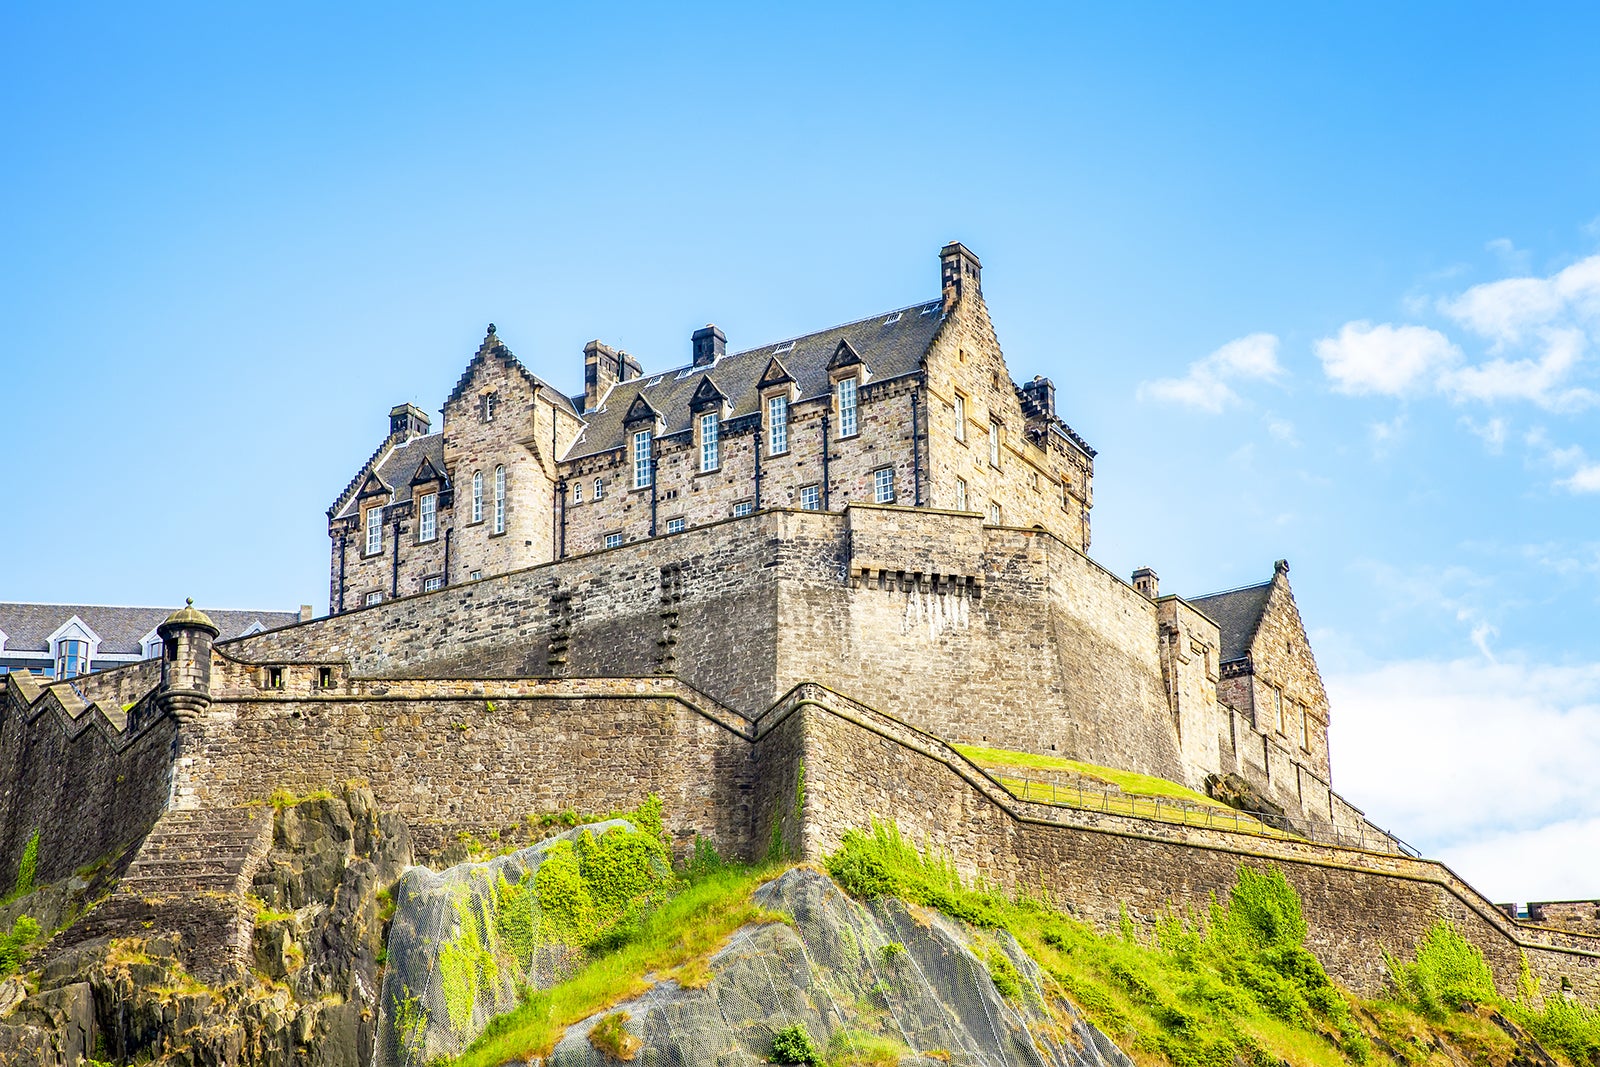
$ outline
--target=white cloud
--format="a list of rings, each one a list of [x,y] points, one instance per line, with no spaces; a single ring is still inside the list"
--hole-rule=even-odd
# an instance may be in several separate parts
[[[1561,387],[1582,358],[1589,341],[1581,329],[1568,327],[1541,329],[1538,334],[1543,353],[1536,359],[1527,358],[1512,360],[1498,358],[1479,365],[1444,372],[1439,379],[1439,388],[1454,399],[1492,402],[1503,399],[1523,399],[1556,411],[1576,411],[1593,404],[1600,396],[1584,387]]]
[[[1387,456],[1395,443],[1401,439],[1405,429],[1407,420],[1403,412],[1391,420],[1372,423],[1368,426],[1374,457],[1381,459]]]
[[[1272,438],[1284,444],[1297,447],[1299,443],[1294,424],[1289,420],[1269,415],[1265,420],[1267,431]]]
[[[1508,424],[1506,419],[1497,416],[1488,419],[1484,424],[1480,425],[1470,418],[1463,416],[1461,422],[1468,430],[1481,439],[1487,452],[1494,455],[1502,455],[1508,432]]]
[[[1138,387],[1138,398],[1177,404],[1216,414],[1240,399],[1228,383],[1241,380],[1274,380],[1283,374],[1277,358],[1278,337],[1267,333],[1255,333],[1228,342],[1204,358],[1190,364],[1185,377],[1157,379],[1143,382]]]
[[[1519,661],[1494,662],[1473,659],[1444,662],[1427,660],[1392,663],[1370,671],[1328,676],[1332,704],[1335,788],[1379,822],[1434,857],[1444,858],[1471,882],[1497,900],[1557,899],[1600,895],[1600,850],[1592,847],[1600,821],[1600,777],[1591,772],[1600,757],[1600,665],[1566,666]],[[1573,847],[1584,829],[1591,835],[1580,849]]]
[[[1432,383],[1438,372],[1459,360],[1461,352],[1445,335],[1429,328],[1411,325],[1372,324],[1366,320],[1344,324],[1337,337],[1319,339],[1315,345],[1315,353],[1338,391],[1353,394],[1377,394],[1397,396]]]
[[[1591,459],[1584,448],[1578,445],[1562,447],[1556,446],[1542,427],[1535,427],[1526,434],[1524,440],[1528,447],[1538,453],[1544,464],[1559,471],[1570,472],[1555,481],[1557,486],[1575,494],[1600,493],[1600,461]]]
[[[1506,271],[1527,272],[1531,259],[1529,251],[1518,249],[1509,238],[1496,238],[1486,243],[1485,249],[1496,256]]]
[[[1515,277],[1473,286],[1456,298],[1441,301],[1440,310],[1449,317],[1499,345],[1517,343],[1539,328],[1567,320],[1588,323],[1600,318],[1600,255],[1586,258],[1548,277]]]

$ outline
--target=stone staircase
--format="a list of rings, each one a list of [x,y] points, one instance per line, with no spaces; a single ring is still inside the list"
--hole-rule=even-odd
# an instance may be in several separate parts
[[[248,962],[255,915],[247,897],[253,876],[272,845],[273,808],[262,806],[167,811],[149,832],[116,890],[46,948],[47,958],[78,944],[100,937],[178,935],[182,956],[191,973],[205,982],[223,982],[241,975]]]

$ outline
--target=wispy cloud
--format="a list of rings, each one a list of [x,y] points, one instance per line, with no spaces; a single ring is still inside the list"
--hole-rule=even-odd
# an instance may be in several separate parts
[[[1525,443],[1545,465],[1557,471],[1560,475],[1555,482],[1556,486],[1575,494],[1600,493],[1600,460],[1592,459],[1581,445],[1559,446],[1553,443],[1543,427],[1535,427],[1524,436]]]
[[[1482,440],[1486,451],[1496,456],[1503,453],[1509,430],[1509,425],[1506,419],[1498,416],[1489,418],[1481,425],[1469,417],[1463,416],[1460,421],[1469,431]]]
[[[1346,323],[1337,337],[1317,340],[1315,351],[1335,389],[1344,393],[1398,396],[1430,385],[1442,369],[1461,359],[1461,352],[1445,335],[1427,327],[1384,324],[1374,325],[1366,320]]]
[[[1220,412],[1241,399],[1229,383],[1250,380],[1276,380],[1284,373],[1277,357],[1279,339],[1270,333],[1255,333],[1228,342],[1204,358],[1191,363],[1185,377],[1156,379],[1141,382],[1137,393],[1138,399],[1177,404],[1212,413]]]

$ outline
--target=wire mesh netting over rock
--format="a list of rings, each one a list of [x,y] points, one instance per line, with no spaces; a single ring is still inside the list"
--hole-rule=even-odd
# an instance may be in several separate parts
[[[548,1060],[551,1067],[601,1067],[612,1061],[588,1039],[590,1030],[604,1018],[625,1010],[627,1031],[642,1043],[633,1062],[640,1065],[752,1065],[768,1062],[777,1033],[799,1025],[830,1058],[921,1065],[1131,1067],[1132,1061],[1061,1000],[1048,997],[1037,966],[1007,933],[976,930],[939,914],[887,898],[863,904],[847,896],[824,873],[797,867],[759,889],[754,900],[766,909],[791,915],[795,922],[743,927],[710,962],[710,982],[694,990],[663,979],[645,994],[571,1026]]]

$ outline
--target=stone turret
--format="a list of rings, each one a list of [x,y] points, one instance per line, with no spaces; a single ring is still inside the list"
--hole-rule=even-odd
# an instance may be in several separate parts
[[[163,643],[159,700],[162,708],[183,723],[191,722],[211,704],[209,686],[212,646],[220,631],[204,613],[194,607],[191,597],[183,607],[171,614],[156,630]]]

